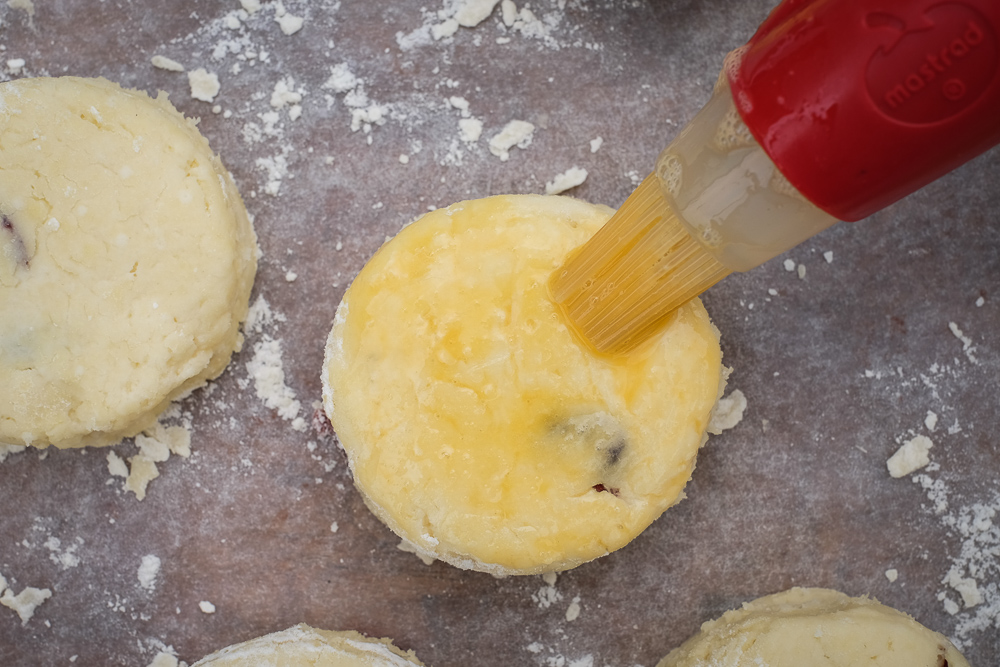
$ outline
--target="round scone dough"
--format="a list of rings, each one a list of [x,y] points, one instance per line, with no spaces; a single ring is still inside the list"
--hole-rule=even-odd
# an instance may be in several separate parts
[[[198,661],[191,667],[419,667],[423,665],[411,651],[404,652],[393,645],[389,639],[372,639],[352,631],[335,632],[316,629],[304,624],[300,624],[289,629],[260,637],[225,648]]]
[[[548,278],[570,251],[585,242],[612,215],[612,210],[565,197],[521,195],[466,201],[429,213],[404,229],[372,258],[346,292],[327,343],[324,377],[324,407],[346,452],[356,484],[371,509],[419,555],[495,574],[530,574],[567,569],[624,546],[681,497],[723,380],[718,333],[698,299],[681,308],[659,337],[634,354],[621,358],[599,358],[575,337],[548,294]]]
[[[923,626],[909,616],[866,597],[854,598],[833,590],[816,588],[795,588],[758,599],[702,625],[701,631],[665,657],[657,667],[907,667],[969,667],[969,663],[946,637]]]
[[[61,78],[24,79],[0,84],[0,215],[0,423],[0,444],[69,447],[108,445],[148,428],[170,402],[220,374],[242,340],[238,325],[246,316],[256,265],[256,238],[232,178],[194,124],[177,112],[162,93],[155,99],[103,79]]]

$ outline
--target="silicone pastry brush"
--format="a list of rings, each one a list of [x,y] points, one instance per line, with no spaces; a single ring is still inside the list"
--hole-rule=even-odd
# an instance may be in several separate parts
[[[710,101],[659,156],[654,170],[601,230],[550,277],[551,294],[575,328],[600,352],[623,353],[633,349],[657,331],[673,310],[733,272],[752,269],[839,221],[858,221],[925,185],[1000,142],[1000,0],[786,0],[775,9],[747,44],[728,56]]]

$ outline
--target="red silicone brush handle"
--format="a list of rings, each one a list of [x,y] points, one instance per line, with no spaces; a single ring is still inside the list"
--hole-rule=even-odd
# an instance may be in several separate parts
[[[1000,0],[786,0],[775,9],[727,70],[734,102],[748,128],[785,177],[815,205],[841,220],[858,220],[909,194],[1000,142]]]

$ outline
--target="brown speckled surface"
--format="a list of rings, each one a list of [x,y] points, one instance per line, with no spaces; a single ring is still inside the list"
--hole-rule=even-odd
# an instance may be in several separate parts
[[[25,59],[24,75],[101,75],[144,90],[164,89],[182,112],[202,118],[201,128],[233,173],[255,221],[264,254],[254,292],[284,317],[251,335],[222,378],[181,405],[192,421],[192,457],[164,462],[141,503],[108,475],[104,450],[23,452],[0,464],[0,571],[14,588],[50,588],[53,595],[24,627],[14,613],[0,606],[0,665],[147,665],[164,644],[189,663],[223,646],[300,622],[391,637],[433,667],[467,665],[650,666],[709,619],[751,598],[800,584],[871,595],[960,640],[973,666],[997,665],[1000,652],[1000,536],[995,525],[963,536],[962,521],[975,506],[1000,508],[1000,342],[1000,152],[994,150],[862,224],[837,226],[773,262],[714,287],[703,300],[721,331],[732,382],[750,401],[743,422],[705,446],[685,499],[623,550],[559,576],[552,606],[538,604],[541,577],[499,579],[416,560],[363,506],[331,434],[312,428],[299,433],[256,397],[245,365],[265,335],[281,340],[286,379],[311,423],[326,335],[343,289],[385,238],[429,206],[498,193],[543,191],[545,181],[574,165],[588,169],[590,178],[571,195],[618,206],[671,138],[707,98],[724,53],[745,41],[772,4],[765,0],[568,0],[534,0],[535,14],[555,17],[548,40],[504,30],[497,16],[444,40],[402,50],[398,38],[424,25],[441,4],[350,0],[284,3],[305,25],[291,37],[280,32],[272,2],[231,30],[223,22],[239,3],[34,0],[34,15],[0,4],[0,72],[8,59]],[[941,514],[920,484],[887,476],[885,459],[916,432],[931,436],[933,468],[921,472],[948,492]],[[389,106],[385,125],[353,132],[344,95],[322,87],[338,63],[347,63],[372,101]],[[155,53],[220,74],[222,115],[190,97],[185,75],[152,68]],[[264,128],[275,83],[289,77],[305,91],[299,120],[280,109],[273,135],[247,142],[248,123]],[[961,604],[958,594],[942,582],[955,560],[972,564],[985,603],[949,615],[938,593]],[[537,125],[532,144],[503,163],[487,151],[485,142],[514,117]],[[452,94],[466,98],[484,136],[471,148],[457,139],[459,112],[444,103]],[[284,157],[288,167],[276,197],[264,192],[270,175],[257,161]],[[147,553],[163,562],[153,591],[140,587],[136,571]],[[787,257],[807,267],[804,280],[782,268]],[[953,321],[972,342],[968,351],[948,327]],[[581,616],[567,622],[565,610],[578,597]],[[51,557],[68,552],[79,561],[68,568]],[[934,432],[923,425],[928,409],[940,416]],[[962,551],[978,545],[985,558],[973,561]],[[214,615],[198,611],[203,599],[216,605]],[[218,44],[242,39],[238,54]],[[589,142],[599,135],[605,144],[592,154]],[[128,456],[135,446],[123,442],[114,450]]]

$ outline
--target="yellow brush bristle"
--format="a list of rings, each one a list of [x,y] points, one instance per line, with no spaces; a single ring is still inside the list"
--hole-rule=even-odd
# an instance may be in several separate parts
[[[611,219],[552,276],[550,284],[552,296],[581,335],[600,352],[618,354],[632,350],[657,332],[675,309],[715,284],[730,272],[689,235],[662,194],[656,175],[649,175]]]

